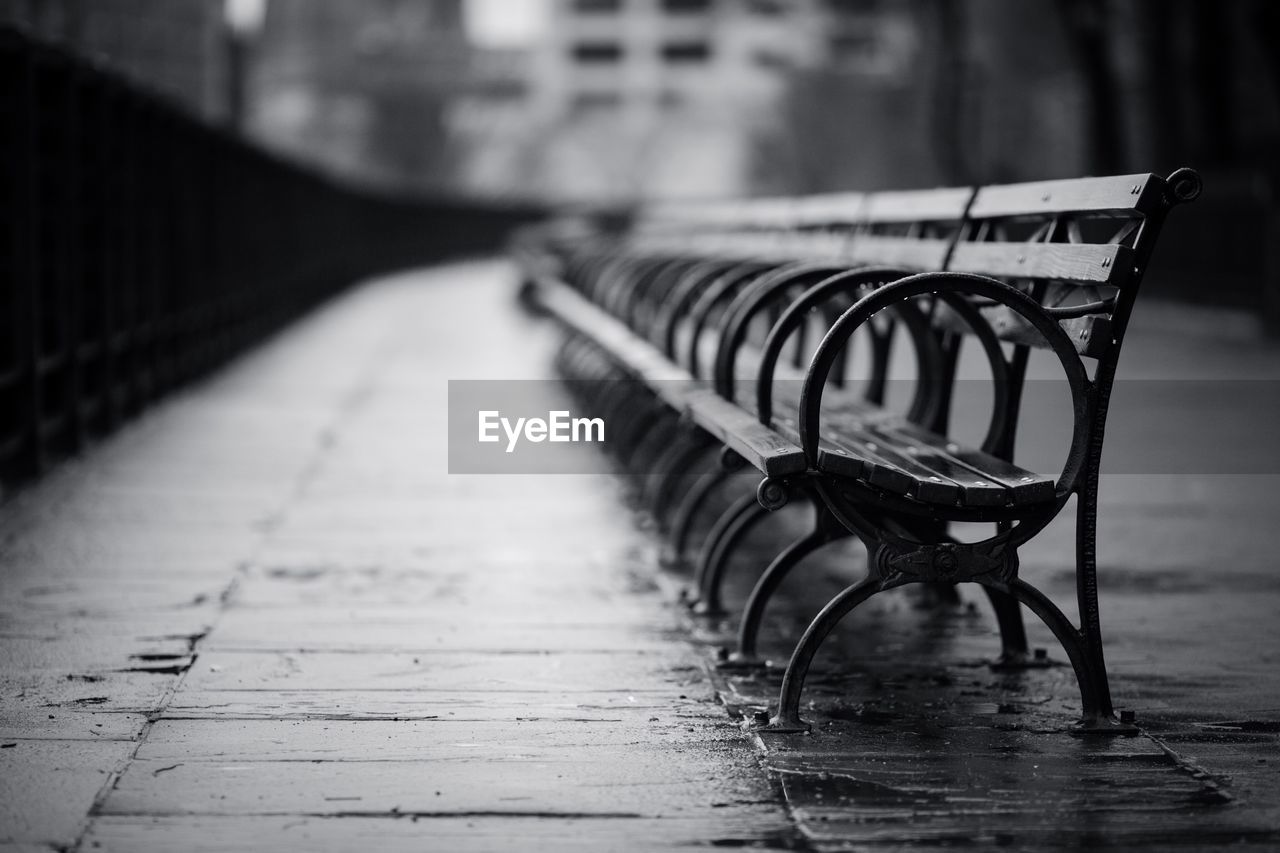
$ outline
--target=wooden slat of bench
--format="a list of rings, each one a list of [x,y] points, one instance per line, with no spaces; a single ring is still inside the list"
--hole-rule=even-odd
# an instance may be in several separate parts
[[[1062,180],[981,187],[978,191],[969,212],[970,218],[983,219],[1061,213],[1134,211],[1144,213],[1153,212],[1161,202],[1163,180],[1151,174],[1135,174],[1122,176]]]
[[[949,271],[970,273],[999,277],[1033,278],[1120,286],[1127,280],[1132,270],[1132,250],[1123,246],[1108,244],[962,242],[956,245],[947,267]]]
[[[820,436],[818,452],[819,468],[838,476],[860,479],[899,494],[917,494],[918,478],[896,465],[892,454],[879,453],[863,443],[856,454],[851,454],[847,447]],[[870,424],[898,417],[895,413],[829,388],[824,397],[824,414],[845,423]],[[797,416],[800,406],[800,382],[789,382],[775,386],[774,418],[775,426],[786,437],[801,445]],[[937,495],[947,502],[954,499],[954,492],[945,489]],[[926,492],[937,491],[926,488]]]
[[[699,254],[706,257],[727,257],[741,259],[751,259],[759,257],[765,247],[759,235],[740,232],[733,232],[693,237],[693,242],[697,244]]]
[[[723,199],[719,200],[669,202],[647,204],[638,217],[637,224],[648,227],[666,228],[676,226],[693,226],[697,227],[722,226],[740,223],[743,203],[739,200]]]
[[[803,262],[809,263],[822,262],[849,263],[852,236],[848,233],[834,232],[791,232],[774,236],[762,246],[764,256],[771,260]]]
[[[883,265],[925,271],[939,271],[945,263],[950,244],[947,240],[929,238],[925,239],[902,237],[858,234],[854,237],[847,250],[847,257],[853,265]]]
[[[863,221],[867,195],[860,193],[835,193],[809,196],[799,199],[794,210],[795,224],[798,227],[853,225]]]
[[[902,434],[889,431],[872,431],[873,435],[877,436],[921,465],[925,470],[934,472],[933,476],[954,482],[961,490],[960,503],[966,506],[1000,507],[1013,503],[1013,495],[1003,484],[987,477],[967,466],[960,465],[957,461],[933,445],[915,441]]]
[[[959,502],[960,486],[943,478],[929,479],[937,473],[922,469],[911,459],[897,452],[888,444],[867,433],[860,419],[868,414],[871,418],[888,416],[884,411],[857,401],[850,400],[832,407],[837,411],[850,415],[832,427],[829,418],[824,420],[823,436],[819,440],[817,465],[822,471],[839,476],[860,479],[898,494],[917,496],[923,492],[923,499],[946,504]],[[773,418],[778,430],[789,439],[800,442],[798,423],[793,413],[798,404],[789,403]],[[833,413],[824,407],[829,416]]]
[[[739,224],[748,227],[788,229],[796,225],[798,199],[785,198],[761,198],[751,199],[743,203],[741,214],[742,220]]]
[[[825,262],[848,263],[850,235],[833,232],[815,232],[765,231],[713,235],[696,239],[684,238],[688,244],[681,251],[692,255],[778,263],[793,262]],[[667,250],[673,244],[668,241]]]
[[[627,371],[647,384],[669,405],[678,412],[686,412],[703,428],[744,457],[752,466],[768,476],[783,476],[804,471],[806,466],[802,449],[758,422],[754,415],[720,397],[702,383],[696,382],[689,373],[669,362],[662,353],[638,337],[624,325],[561,283],[540,280],[536,296],[542,305],[566,324],[604,349]]]
[[[888,426],[870,431],[884,441],[906,453],[927,469],[959,485],[962,492],[961,503],[966,506],[995,507],[1036,502],[1052,498],[1054,493],[1053,481],[1030,473],[975,450],[962,448],[958,445],[942,443],[939,436]],[[995,469],[1004,472],[1005,478],[995,477]],[[969,464],[962,462],[959,456],[969,460]]]
[[[874,428],[876,432],[885,434],[895,440],[914,441],[930,448],[932,454],[946,460],[948,465],[960,466],[999,484],[1009,491],[1013,502],[1021,505],[1051,500],[1055,493],[1055,480],[1034,473],[979,450],[965,447],[954,442],[939,443],[940,437],[914,424],[900,420]]]
[[[761,424],[754,414],[724,399],[709,389],[705,388],[687,398],[687,410],[694,422],[739,454],[750,464],[767,476],[775,477],[804,472],[807,468],[803,451],[798,445],[777,432]]]
[[[1109,317],[1099,315],[1059,320],[1059,324],[1064,330],[1078,353],[1089,358],[1099,358],[1110,345],[1112,338],[1112,325]],[[983,306],[978,309],[990,325],[997,338],[1006,342],[1044,349],[1048,346],[1041,334],[1019,314],[1006,306]],[[962,334],[970,334],[971,330],[967,323],[948,307],[940,304],[935,308],[933,322],[940,327]]]
[[[899,414],[831,389],[824,397],[824,423],[835,423],[835,431],[843,431],[843,424],[856,423],[860,446],[857,452],[871,465],[849,454],[849,443],[820,442],[819,468],[837,475],[858,478],[902,494],[936,496],[941,502],[951,503],[956,493],[946,485],[953,482],[960,491],[960,503],[967,506],[1005,506],[1011,503],[1024,505],[1053,499],[1055,491],[1055,480],[1026,470],[976,449],[963,447],[902,418]],[[799,395],[780,385],[778,407],[787,413],[799,410]],[[790,437],[795,428],[795,418],[788,413],[775,418],[782,433]],[[904,457],[924,470],[901,466]],[[917,486],[922,477],[925,484],[923,494]],[[928,480],[935,475],[940,481]]]
[[[837,476],[863,480],[899,494],[913,494],[918,481],[911,474],[896,467],[890,459],[865,447],[860,448],[859,453],[851,454],[848,449],[820,436],[818,451],[818,465],[826,472]],[[797,421],[790,409],[776,414],[774,418],[775,427],[784,437],[799,444],[801,440]]]
[[[974,191],[971,187],[922,190],[874,192],[868,195],[863,213],[864,222],[875,224],[941,222],[957,222],[962,219]]]
[[[564,323],[605,350],[633,377],[646,383],[666,402],[679,411],[683,410],[686,396],[694,391],[694,381],[689,373],[668,361],[661,352],[632,332],[628,327],[605,312],[562,283],[541,278],[537,283],[536,298],[541,305]]]
[[[1079,353],[1085,357],[1100,358],[1110,345],[1113,337],[1111,320],[1105,316],[1087,316],[1062,320],[1060,324]],[[1041,335],[1020,315],[1008,308],[986,308],[982,312],[989,317],[998,337],[1008,342],[1033,346],[1044,346]]]
[[[848,458],[860,459],[870,465],[870,473],[864,477],[871,484],[902,491],[897,484],[904,473],[912,480],[905,493],[920,500],[945,505],[958,505],[962,503],[964,486],[921,462],[906,451],[904,447],[872,432],[857,422],[824,424],[823,436],[832,447],[820,449],[817,461],[818,470],[839,474],[846,469]]]

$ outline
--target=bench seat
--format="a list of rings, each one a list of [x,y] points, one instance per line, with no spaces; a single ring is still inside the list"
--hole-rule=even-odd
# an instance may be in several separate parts
[[[687,412],[695,423],[744,458],[748,463],[768,477],[781,477],[801,473],[807,470],[805,455],[796,436],[786,434],[760,423],[753,411],[729,401],[704,385],[697,394],[689,397]]]
[[[891,412],[830,388],[824,402],[824,431],[815,465],[820,472],[860,480],[878,488],[927,503],[971,507],[1016,507],[1051,501],[1055,498],[1055,481],[917,426]],[[786,382],[775,385],[776,403],[773,429],[758,422],[750,394],[732,403],[722,397],[604,311],[564,285],[549,279],[538,283],[538,301],[560,320],[607,351],[627,374],[651,388],[655,394],[733,450],[767,477],[783,477],[804,472],[808,468],[795,416],[799,409],[799,383]],[[743,362],[743,375],[751,374],[749,355]]]
[[[989,507],[1025,506],[1055,499],[1055,480],[1027,470],[976,449],[967,447],[908,421],[898,415],[856,399],[843,399],[829,391],[830,402],[824,405],[824,426],[816,462],[816,470],[838,476],[861,480],[879,488],[924,502],[950,506]],[[798,423],[792,412],[798,411],[798,400],[788,402],[774,420],[778,432],[793,441],[800,443]]]
[[[983,507],[1027,506],[1055,499],[1055,481],[911,423],[895,413],[830,389],[824,396],[824,424],[815,467],[819,471],[836,476],[860,480],[878,488],[924,502],[952,506]],[[801,439],[795,412],[799,411],[798,391],[790,382],[778,387],[772,430],[757,422],[753,402],[746,399],[731,403],[716,395],[717,404],[704,403],[701,411],[693,411],[694,420],[718,436],[724,431],[727,444],[731,433],[752,433],[757,447],[800,447]],[[776,476],[751,457],[746,458],[764,474]],[[767,462],[781,467],[777,453],[764,457]]]

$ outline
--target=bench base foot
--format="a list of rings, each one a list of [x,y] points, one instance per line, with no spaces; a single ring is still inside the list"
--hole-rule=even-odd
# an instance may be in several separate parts
[[[915,593],[912,602],[913,609],[920,611],[938,611],[961,606],[962,600],[955,584],[951,584],[934,582],[919,584],[914,587]]]
[[[779,714],[769,718],[767,722],[750,725],[751,730],[761,733],[790,734],[801,734],[808,733],[812,730],[812,726],[797,717],[793,718],[787,718]]]
[[[660,553],[658,559],[659,565],[664,569],[676,571],[686,571],[691,567],[689,561],[682,555],[673,548],[668,547],[663,549]]]
[[[679,601],[693,615],[710,618],[723,618],[729,615],[723,607],[711,604],[699,596],[697,590],[687,587],[680,589]]]
[[[716,659],[715,666],[717,670],[727,672],[739,672],[752,673],[766,671],[770,666],[769,660],[753,655],[744,655],[738,651],[730,654],[718,654]]]
[[[722,618],[729,615],[727,611],[721,606],[711,604],[704,600],[699,598],[690,597],[686,598],[686,603],[692,613],[698,616],[710,618]]]
[[[1136,724],[1128,719],[1122,721],[1111,715],[1097,715],[1084,718],[1069,729],[1071,735],[1080,737],[1089,736],[1113,736],[1129,737],[1139,735],[1140,731]]]
[[[1038,669],[1043,669],[1058,666],[1058,662],[1049,658],[1044,649],[1036,649],[1033,654],[1026,652],[1006,652],[998,659],[989,663],[989,668],[995,672],[1013,672]]]

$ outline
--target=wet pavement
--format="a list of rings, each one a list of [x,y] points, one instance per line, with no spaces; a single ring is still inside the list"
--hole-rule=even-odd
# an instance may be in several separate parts
[[[984,601],[925,610],[904,593],[877,598],[847,621],[821,655],[806,693],[812,735],[756,737],[738,722],[776,696],[777,675],[719,672],[707,663],[732,626],[696,620],[674,601],[685,578],[657,569],[658,542],[625,509],[621,482],[606,474],[541,477],[447,476],[444,403],[447,379],[546,377],[559,332],[515,309],[507,267],[473,263],[386,279],[352,292],[200,386],[173,398],[110,441],[6,503],[0,530],[0,850],[442,849],[908,849],[931,846],[1198,849],[1280,847],[1280,676],[1276,669],[1280,584],[1274,557],[1277,475],[1112,475],[1103,482],[1099,538],[1104,632],[1117,705],[1136,712],[1142,736],[1095,741],[1064,734],[1079,705],[1069,667],[996,674],[986,666],[999,644]],[[1200,312],[1155,307],[1130,334],[1122,377],[1280,377],[1280,354],[1236,321],[1206,325]],[[856,575],[862,558],[853,548],[838,546],[796,572],[764,632],[765,651],[780,660],[826,596]],[[1023,572],[1066,606],[1073,596],[1071,524],[1060,518],[1023,556]],[[740,602],[762,564],[805,520],[792,508],[772,518],[731,573],[730,602]],[[1029,623],[1034,643],[1062,659],[1046,630]]]

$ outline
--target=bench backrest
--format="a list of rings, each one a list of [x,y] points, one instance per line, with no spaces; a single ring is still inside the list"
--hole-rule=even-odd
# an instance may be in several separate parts
[[[922,270],[938,270],[959,234],[974,188],[939,189],[815,195],[797,199],[774,199],[650,205],[637,217],[632,246],[641,251],[678,252],[779,261],[834,262],[855,265],[882,265]]]
[[[924,190],[819,195],[795,199],[769,199],[649,207],[638,219],[637,242],[641,249],[772,260],[848,262],[851,266],[887,266],[924,271],[966,272],[997,278],[1029,293],[1055,312],[1081,355],[1099,359],[1119,338],[1163,215],[1173,205],[1199,193],[1199,177],[1189,170],[1180,170],[1167,180],[1150,174]],[[1043,347],[1044,339],[1008,309],[981,309],[999,338],[1022,346]],[[951,311],[939,309],[934,319],[941,328],[964,334],[969,327]]]
[[[1033,295],[1038,302],[1054,310],[1080,354],[1098,359],[1118,340],[1158,227],[1168,205],[1169,184],[1154,174],[1120,176],[979,187],[968,210],[961,236],[951,251],[944,269],[998,278]],[[1042,347],[1044,339],[1008,308],[980,309],[999,338],[1023,345]],[[940,322],[954,324],[958,317],[940,311]]]
[[[950,248],[959,237],[967,209],[973,197],[973,188],[946,188],[930,190],[878,192],[868,195],[862,214],[862,218],[852,236],[847,252],[847,259],[856,265],[901,267],[923,271],[940,270],[946,262]]]
[[[565,255],[567,280],[635,331],[648,335],[673,358],[678,328],[687,330],[683,361],[691,375],[714,379],[720,395],[733,401],[736,353],[752,340],[761,345],[756,414],[768,426],[774,365],[790,335],[795,335],[797,367],[809,364],[805,390],[841,380],[835,372],[857,327],[872,333],[872,378],[883,377],[895,321],[909,325],[921,374],[908,419],[934,432],[946,434],[962,339],[974,334],[990,362],[995,395],[983,451],[1011,460],[1030,347],[1054,349],[1071,383],[1076,430],[1060,483],[1073,483],[1086,462],[1085,451],[1099,441],[1120,345],[1136,293],[1167,212],[1200,194],[1200,178],[1188,169],[1164,179],[1151,174],[964,188],[718,203],[644,214],[623,238],[583,242],[581,253]],[[810,362],[803,357],[805,332],[816,308],[829,313],[819,325],[828,328]],[[815,393],[801,409],[807,451],[817,446],[816,424],[820,414]],[[713,377],[703,376],[700,332],[715,322]],[[867,322],[876,310],[884,310],[885,329]],[[1097,360],[1091,378],[1079,357]]]

